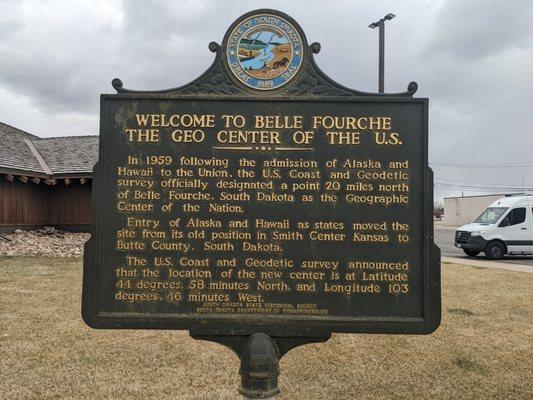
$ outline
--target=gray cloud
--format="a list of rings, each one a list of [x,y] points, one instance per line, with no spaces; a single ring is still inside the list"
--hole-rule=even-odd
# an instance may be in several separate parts
[[[274,8],[288,13],[302,25],[309,42],[318,41],[323,45],[316,61],[325,72],[340,83],[360,90],[375,91],[377,86],[377,30],[368,29],[368,25],[390,11],[398,16],[386,24],[386,87],[388,91],[403,91],[412,79],[419,83],[419,97],[430,97],[430,159],[437,163],[503,163],[532,161],[533,135],[527,121],[532,105],[533,29],[529,26],[533,16],[533,3],[515,0],[495,1],[470,0],[406,1],[380,0],[371,2],[343,0],[327,3],[318,0],[282,1],[191,0],[175,2],[160,0],[149,1],[103,0],[80,2],[62,0],[44,1],[0,1],[0,120],[42,136],[97,133],[98,129],[99,94],[113,92],[110,83],[114,77],[121,77],[126,87],[141,89],[160,89],[183,85],[200,75],[212,62],[213,56],[206,47],[212,39],[220,43],[227,28],[239,15],[256,8]],[[442,180],[523,183],[533,187],[533,168],[522,170],[455,169],[436,167],[436,178]],[[439,190],[437,197],[454,191]]]
[[[526,47],[533,37],[531,33],[530,25],[533,17],[533,3],[521,0],[469,1],[455,0],[450,0],[442,3],[431,29],[432,40],[428,44],[427,53],[432,54],[438,54],[472,61],[493,55],[497,55],[510,49]]]

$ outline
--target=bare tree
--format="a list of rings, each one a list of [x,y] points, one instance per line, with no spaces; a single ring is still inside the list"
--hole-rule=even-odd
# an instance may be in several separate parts
[[[442,217],[444,213],[444,207],[443,200],[436,200],[434,203],[434,211],[433,213],[435,218],[440,220]]]

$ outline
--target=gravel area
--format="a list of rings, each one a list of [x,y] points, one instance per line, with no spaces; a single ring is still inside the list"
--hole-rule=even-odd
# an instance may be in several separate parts
[[[13,256],[40,256],[63,257],[78,257],[83,255],[84,244],[90,237],[90,233],[73,233],[54,229],[46,226],[46,228],[32,231],[26,231],[18,230],[11,234],[0,234],[0,255]]]

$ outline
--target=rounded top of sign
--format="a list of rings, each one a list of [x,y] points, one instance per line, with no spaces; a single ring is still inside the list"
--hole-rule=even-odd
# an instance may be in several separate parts
[[[228,69],[239,82],[253,89],[266,91],[280,88],[292,80],[298,72],[301,66],[307,50],[307,43],[302,30],[296,22],[286,14],[276,10],[266,9],[260,9],[245,14],[235,21],[225,35],[223,46]]]

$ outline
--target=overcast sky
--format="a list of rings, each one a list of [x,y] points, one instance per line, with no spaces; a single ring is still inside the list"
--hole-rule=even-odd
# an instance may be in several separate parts
[[[114,93],[110,83],[114,77],[122,78],[125,87],[139,89],[161,89],[185,84],[200,75],[212,62],[213,56],[206,47],[212,39],[219,43],[230,24],[243,13],[259,8],[273,8],[286,12],[298,21],[306,33],[309,43],[317,41],[323,45],[316,61],[328,75],[342,84],[360,90],[376,92],[378,31],[367,28],[368,24],[391,12],[398,16],[386,24],[386,91],[404,91],[412,79],[420,85],[416,97],[430,97],[430,161],[434,166],[436,178],[436,197],[465,194],[509,192],[508,188],[533,187],[533,27],[533,0],[520,0],[348,1],[315,1],[157,0],[26,1],[0,0],[0,121],[40,136],[98,134],[99,93]]]

